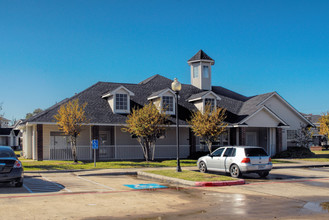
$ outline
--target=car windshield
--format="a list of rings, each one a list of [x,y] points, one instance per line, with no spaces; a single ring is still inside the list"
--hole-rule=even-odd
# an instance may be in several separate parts
[[[0,158],[15,157],[16,157],[14,152],[12,150],[8,149],[0,149]]]
[[[245,153],[247,157],[250,156],[268,156],[264,149],[260,148],[246,148],[245,151]]]

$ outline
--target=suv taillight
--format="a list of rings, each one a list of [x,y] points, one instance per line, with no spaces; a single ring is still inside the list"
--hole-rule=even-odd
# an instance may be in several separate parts
[[[18,160],[16,160],[14,165],[13,168],[21,168],[22,166],[21,162]]]
[[[241,162],[242,163],[250,163],[250,158],[243,158]]]
[[[269,162],[271,162],[271,158],[269,156]]]

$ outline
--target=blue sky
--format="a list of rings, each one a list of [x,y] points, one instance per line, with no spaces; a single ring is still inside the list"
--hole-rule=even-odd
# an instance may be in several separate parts
[[[171,79],[176,77],[183,83],[190,83],[189,67],[187,61],[201,48],[216,61],[212,69],[213,84],[222,86],[247,96],[276,91],[301,112],[319,114],[329,110],[329,1],[285,1],[269,1],[265,0],[253,1],[182,1],[133,0],[83,1],[62,0],[32,1],[0,0],[0,100],[3,104],[3,112],[8,119],[24,118],[25,114],[37,108],[46,108],[85,89],[98,81],[137,83],[155,74],[160,74]]]

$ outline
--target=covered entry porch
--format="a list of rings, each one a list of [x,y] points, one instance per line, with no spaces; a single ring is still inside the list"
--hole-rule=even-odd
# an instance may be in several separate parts
[[[122,160],[143,160],[144,158],[142,149],[137,139],[132,137],[129,133],[122,131],[123,126],[119,125],[85,125],[83,128],[77,140],[77,154],[78,160],[84,160],[86,161],[93,160],[94,156],[94,151],[92,148],[92,140],[97,139],[99,144],[98,149],[96,152],[96,157],[98,161]],[[71,160],[73,159],[71,150],[70,137],[59,130],[57,124],[33,124],[26,126],[24,134],[25,140],[23,149],[24,155],[27,158],[37,160]],[[175,127],[168,127],[164,135],[156,142],[155,153],[155,159],[167,159],[176,157],[176,150]],[[180,130],[180,154],[181,158],[186,158],[190,155],[189,134],[189,129],[183,126]]]
[[[240,145],[259,146],[265,149],[269,155],[273,156],[278,152],[282,151],[283,141],[282,136],[283,128],[289,127],[285,121],[280,118],[274,113],[265,106],[263,106],[251,115],[247,117],[238,124],[233,126],[231,133],[236,134],[231,137],[232,143],[239,146]]]
[[[273,156],[278,152],[282,150],[282,128],[274,127],[239,127],[235,128],[232,128],[230,134],[231,132],[231,145],[244,146],[244,145],[249,146],[257,146],[261,147],[266,150],[267,153],[271,156]]]

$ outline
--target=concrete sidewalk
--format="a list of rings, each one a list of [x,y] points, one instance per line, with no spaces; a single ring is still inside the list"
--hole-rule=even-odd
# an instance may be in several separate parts
[[[273,169],[280,169],[297,168],[304,168],[321,167],[329,167],[329,162],[321,162],[307,161],[299,159],[277,159],[275,160],[285,162],[287,161],[289,163],[277,163],[273,164]]]

